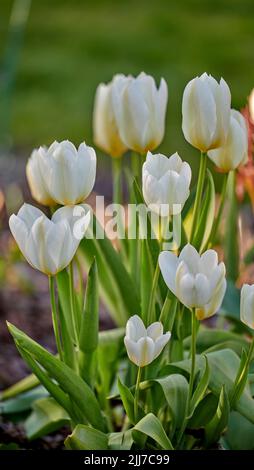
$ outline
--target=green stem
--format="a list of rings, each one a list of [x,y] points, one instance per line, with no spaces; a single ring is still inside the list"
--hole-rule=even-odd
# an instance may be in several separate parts
[[[207,154],[202,152],[201,152],[199,172],[198,179],[197,188],[194,205],[193,214],[192,225],[190,239],[190,243],[192,243],[195,233],[199,216],[200,208],[204,183],[206,171]]]
[[[61,342],[60,338],[60,334],[58,321],[58,317],[57,312],[55,295],[54,282],[54,278],[51,276],[49,276],[49,285],[50,297],[52,313],[52,320],[53,326],[56,342],[58,352],[61,360],[63,360],[63,354]]]
[[[135,389],[134,404],[134,415],[135,423],[137,423],[138,419],[138,411],[139,393],[139,388],[141,379],[142,369],[143,368],[139,367],[138,368],[136,383]]]
[[[75,304],[74,291],[74,279],[73,266],[73,262],[71,262],[69,268],[69,290],[70,298],[71,314],[71,318],[73,326],[74,338],[75,344],[77,347],[79,343],[78,338],[78,324],[77,320]]]
[[[159,261],[157,261],[156,268],[154,274],[152,285],[151,293],[148,306],[147,319],[147,326],[149,326],[153,321],[153,313],[155,300],[155,296],[158,283],[159,276],[160,272]]]
[[[121,177],[121,173],[122,159],[120,158],[112,158],[112,164],[113,194],[113,203],[120,204],[122,203],[122,198]]]
[[[213,227],[209,238],[208,245],[212,246],[213,245],[216,238],[217,232],[222,215],[226,199],[227,190],[227,186],[229,173],[225,174],[224,173],[223,185],[222,183],[222,188],[219,205],[218,209],[217,216],[213,225]]]

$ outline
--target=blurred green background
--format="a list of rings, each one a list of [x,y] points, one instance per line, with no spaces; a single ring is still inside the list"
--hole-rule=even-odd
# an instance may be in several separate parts
[[[222,75],[231,87],[233,107],[240,108],[245,105],[247,96],[254,85],[254,0],[248,0],[103,0],[32,0],[19,62],[14,90],[12,94],[9,130],[13,147],[29,154],[32,147],[67,138],[77,143],[85,139],[88,143],[92,143],[91,117],[95,90],[99,82],[109,80],[117,72],[136,74],[143,70],[159,80],[162,75],[168,83],[169,93],[166,134],[161,150],[168,154],[178,150],[183,158],[194,162],[196,153],[184,140],[181,130],[181,99],[185,84],[192,78],[206,71],[218,78]],[[8,27],[13,0],[0,0],[0,57],[2,65],[0,84],[4,81],[3,65],[8,35]]]

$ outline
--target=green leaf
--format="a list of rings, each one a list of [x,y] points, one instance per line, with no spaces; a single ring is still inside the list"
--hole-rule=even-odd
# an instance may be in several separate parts
[[[39,399],[48,395],[48,393],[44,387],[40,386],[33,390],[25,392],[14,398],[11,398],[3,402],[0,402],[0,414],[9,414],[22,412],[31,409],[33,402]]]
[[[70,417],[62,407],[51,397],[50,397],[40,399],[33,403],[33,411],[26,421],[24,425],[27,437],[31,440],[36,439],[51,433],[55,431],[65,425],[70,423]]]
[[[237,412],[234,411],[230,413],[227,430],[223,438],[230,450],[254,450],[254,428],[253,424],[247,419]]]
[[[169,408],[172,420],[172,435],[174,434],[175,430],[181,428],[181,426],[186,414],[186,410],[188,391],[188,383],[185,377],[179,374],[173,374],[166,377],[155,379],[155,382],[159,384],[162,389]]]
[[[163,427],[161,423],[157,417],[153,413],[149,413],[138,422],[133,429],[140,432],[153,439],[162,449],[167,450],[174,450],[171,442],[167,436]]]
[[[0,399],[4,401],[10,398],[12,398],[20,394],[28,391],[38,386],[40,383],[37,377],[33,374],[32,374],[22,379],[16,383],[5,390],[0,392]]]
[[[221,345],[221,349],[225,349],[225,345],[229,343],[233,344],[234,343],[238,344],[239,348],[243,348],[247,349],[248,343],[245,338],[237,334],[230,331],[213,328],[202,327],[198,332],[196,346],[198,354],[199,353],[209,352],[210,348],[214,348]],[[190,337],[184,340],[184,344],[185,348],[189,348],[191,340]]]
[[[65,364],[51,354],[30,338],[11,324],[8,324],[9,329],[18,347],[24,354],[28,354],[47,371],[49,375],[57,381],[63,392],[68,394],[83,415],[85,419],[98,429],[105,430],[105,424],[101,413],[99,405],[94,394],[88,385],[73,371]],[[49,387],[44,382],[44,386],[47,388]],[[38,375],[38,370],[33,371]]]
[[[213,417],[216,411],[218,403],[218,397],[214,395],[214,394],[210,392],[201,400],[195,409],[191,418],[188,422],[188,428],[194,429],[198,429],[206,427],[204,426],[209,423]]]
[[[223,386],[220,393],[217,409],[215,414],[211,421],[206,425],[205,430],[205,442],[207,447],[211,446],[211,444],[218,442],[220,437],[227,425],[229,418],[230,407],[228,397],[224,386]]]
[[[195,234],[193,245],[202,252],[203,247],[205,246],[209,238],[212,228],[214,222],[215,208],[215,188],[213,178],[211,172],[207,169],[207,187],[203,202],[202,203],[202,207],[198,225]]]
[[[109,436],[108,446],[110,450],[130,450],[133,444],[132,429],[129,429],[128,431],[122,432],[111,433]]]
[[[152,286],[154,273],[154,267],[153,262],[150,251],[148,245],[148,240],[142,240],[141,243],[141,316],[146,326],[147,322],[147,317],[148,309],[150,298]]]
[[[108,450],[108,436],[102,432],[98,430],[85,425],[78,424],[75,428],[71,435],[69,435],[65,441],[65,445],[67,449],[72,450]]]
[[[105,302],[109,308],[114,319],[119,326],[125,325],[126,321],[134,312],[140,314],[140,302],[136,287],[121,260],[120,256],[114,248],[95,216],[93,216],[93,224],[94,234],[97,230],[97,237],[88,238],[81,240],[80,247],[80,251],[89,267],[95,257],[98,268],[98,272],[101,291]],[[91,231],[88,231],[88,237],[92,236]]]
[[[125,386],[121,381],[119,377],[118,378],[118,388],[123,405],[126,413],[129,419],[132,424],[135,424],[134,407],[134,398],[131,392],[128,387]]]
[[[210,371],[208,361],[206,355],[205,357],[205,369],[197,386],[192,397],[190,404],[190,409],[191,411],[190,414],[191,417],[195,409],[204,396],[207,390],[207,388],[209,384],[210,375]]]
[[[238,234],[238,204],[236,196],[235,187],[235,173],[236,172],[232,171],[228,179],[228,195],[229,207],[226,222],[226,231],[224,239],[224,250],[226,262],[227,270],[227,277],[235,282],[239,275],[239,257]]]

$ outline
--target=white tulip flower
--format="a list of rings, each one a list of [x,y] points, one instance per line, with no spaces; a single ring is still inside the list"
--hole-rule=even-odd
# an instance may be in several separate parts
[[[120,137],[116,122],[115,114],[113,106],[112,91],[113,84],[123,79],[124,75],[116,75],[110,83],[106,84],[102,83],[97,87],[94,106],[93,119],[93,123],[94,141],[97,146],[113,157],[121,157],[126,152],[127,148],[122,141]]]
[[[178,258],[174,253],[167,251],[161,252],[159,256],[159,265],[164,280],[168,287],[180,301],[184,305],[188,308],[196,308],[196,317],[200,320],[210,317],[217,312],[221,305],[226,290],[225,269],[224,262],[218,263],[217,253],[213,250],[207,250],[201,256],[192,245],[188,244],[183,248]]]
[[[47,218],[43,212],[37,208],[29,204],[24,204],[19,211],[17,215],[12,214],[9,220],[10,229],[22,253],[27,260],[34,268],[39,270],[48,275],[54,275],[65,268],[71,261],[74,256],[80,242],[80,238],[75,237],[73,230],[75,223],[75,213],[72,216],[71,212],[75,212],[75,208],[78,206],[60,208],[54,213],[51,220]],[[83,219],[83,233],[85,233],[90,221],[90,214],[89,211],[85,220]]]
[[[138,315],[133,315],[128,321],[126,327],[126,334],[124,340],[129,359],[135,364],[140,367],[143,367],[149,364],[160,355],[163,349],[170,339],[172,333],[168,332],[163,335],[163,325],[159,322],[154,322],[146,329],[142,320]]]
[[[153,77],[142,72],[137,78],[129,77],[123,77],[113,83],[112,90],[114,109],[117,125],[121,139],[128,148],[144,155],[149,150],[155,149],[161,142],[164,136],[166,111],[168,96],[167,85],[164,79],[161,79],[159,88],[157,89],[155,81]]]
[[[249,328],[254,329],[254,285],[243,284],[241,291],[240,311],[240,315],[241,321],[249,327]]]
[[[84,143],[81,143],[78,149],[69,141],[63,141],[59,143],[55,142],[48,148],[40,147],[34,156],[38,161],[38,166],[43,179],[43,183],[48,193],[53,201],[58,204],[65,205],[70,205],[77,204],[84,201],[88,196],[92,190],[95,182],[96,170],[96,154],[93,148],[88,146]],[[29,159],[28,166],[28,170],[31,164]],[[34,192],[37,191],[35,186]]]
[[[142,173],[142,183],[144,200],[150,209],[162,216],[168,216],[173,214],[174,205],[178,204],[182,209],[190,193],[189,188],[191,180],[191,168],[187,162],[183,162],[177,153],[175,153],[171,156],[169,158],[161,154],[153,154],[148,151],[145,163],[143,164]]]
[[[230,117],[230,125],[228,135],[225,144],[220,148],[208,151],[208,157],[214,162],[216,166],[222,170],[227,172],[235,169],[242,165],[246,164],[248,160],[248,134],[247,127],[244,116],[238,111],[232,109]]]
[[[48,191],[45,177],[41,169],[40,160],[40,155],[41,149],[34,149],[30,157],[26,166],[26,174],[31,193],[34,199],[41,204],[48,206],[56,205],[54,201],[51,197]],[[46,148],[43,149],[46,151]]]
[[[201,77],[197,77],[190,81],[185,88],[183,96],[182,107],[182,127],[185,138],[189,143],[203,152],[223,146],[226,140],[229,128],[231,100],[231,96],[229,88],[226,82],[221,78],[219,83],[210,75],[204,73]]]

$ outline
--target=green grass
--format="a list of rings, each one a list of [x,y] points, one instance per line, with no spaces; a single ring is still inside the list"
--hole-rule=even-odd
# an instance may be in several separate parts
[[[185,84],[196,75],[206,71],[218,78],[222,75],[230,85],[234,107],[239,108],[245,104],[247,96],[254,85],[254,0],[111,0],[33,0],[22,52],[12,104],[11,132],[14,146],[24,148],[29,152],[34,145],[49,144],[52,140],[68,138],[77,143],[84,139],[92,143],[91,117],[94,95],[97,84],[102,81],[108,81],[117,72],[137,74],[142,70],[155,76],[157,80],[162,76],[166,79],[169,89],[169,99],[166,134],[161,150],[168,154],[178,150],[182,157],[190,161],[196,158],[196,153],[184,140],[181,130],[181,99]],[[3,51],[12,0],[1,0],[0,11],[0,55]]]

